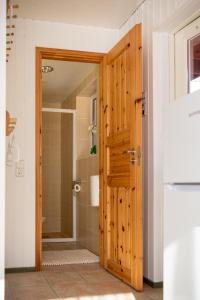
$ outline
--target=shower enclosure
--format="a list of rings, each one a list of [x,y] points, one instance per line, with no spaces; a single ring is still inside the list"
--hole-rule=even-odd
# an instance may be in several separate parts
[[[76,177],[76,164],[75,123],[76,125],[75,119],[76,117],[75,110],[67,109],[43,108],[42,111],[42,235],[43,241],[71,241],[76,240],[76,198],[73,192],[73,182]]]

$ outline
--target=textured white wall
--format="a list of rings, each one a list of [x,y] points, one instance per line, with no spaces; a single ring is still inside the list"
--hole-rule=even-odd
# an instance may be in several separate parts
[[[6,35],[5,37],[6,31],[6,0],[1,0],[0,3],[0,61],[0,125],[1,123],[0,130],[0,192],[0,249],[0,300],[4,300],[4,244],[5,238],[4,234],[5,228],[5,208],[4,210],[5,204],[5,104],[6,98],[5,100],[6,80],[6,58],[5,54],[6,44]]]
[[[64,24],[27,20],[18,20],[16,24],[16,35],[14,41],[14,48],[8,64],[7,79],[7,107],[11,114],[18,119],[16,130],[15,129],[16,140],[20,147],[21,157],[25,162],[25,176],[20,178],[16,178],[14,167],[11,168],[7,167],[7,190],[6,213],[6,267],[29,267],[35,265],[35,136],[35,46],[55,48],[102,52],[106,52],[108,48],[116,42],[117,31],[97,28],[69,25]]]

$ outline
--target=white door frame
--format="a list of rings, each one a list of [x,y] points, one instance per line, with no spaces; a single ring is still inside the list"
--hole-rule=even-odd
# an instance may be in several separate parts
[[[77,150],[77,145],[76,140],[77,142],[76,135],[77,131],[76,130],[76,110],[72,109],[66,109],[48,108],[42,108],[42,112],[64,113],[65,113],[74,115],[73,116],[73,181],[76,181],[76,170]],[[73,192],[73,237],[71,238],[46,238],[42,239],[42,242],[70,242],[75,241],[77,240],[76,227],[76,221],[77,217],[76,210],[76,195],[74,191]]]

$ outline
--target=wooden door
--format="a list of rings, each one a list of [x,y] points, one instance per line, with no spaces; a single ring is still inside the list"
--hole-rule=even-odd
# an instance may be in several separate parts
[[[137,25],[105,56],[104,63],[104,69],[103,88],[104,92],[101,105],[101,152],[100,161],[102,162],[100,170],[101,176],[101,202],[100,206],[101,216],[100,220],[101,246],[101,261],[105,268],[132,286],[137,290],[141,291],[143,288],[143,249],[142,216],[142,114],[142,73],[141,56],[142,52],[141,43],[141,25]]]

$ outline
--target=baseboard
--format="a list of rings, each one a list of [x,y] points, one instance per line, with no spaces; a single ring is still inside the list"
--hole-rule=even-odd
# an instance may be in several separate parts
[[[144,277],[144,283],[145,283],[153,288],[162,288],[163,286],[163,282],[154,282]]]
[[[34,267],[21,267],[19,268],[6,268],[5,271],[6,275],[8,273],[16,273],[31,272],[35,272],[36,270],[36,268]]]

